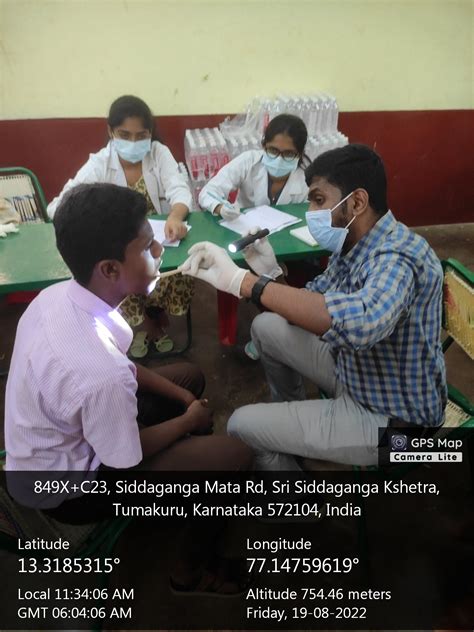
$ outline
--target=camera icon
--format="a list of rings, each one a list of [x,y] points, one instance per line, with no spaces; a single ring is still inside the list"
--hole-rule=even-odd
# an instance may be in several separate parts
[[[391,447],[393,451],[402,451],[407,449],[408,439],[406,435],[401,434],[391,435]]]

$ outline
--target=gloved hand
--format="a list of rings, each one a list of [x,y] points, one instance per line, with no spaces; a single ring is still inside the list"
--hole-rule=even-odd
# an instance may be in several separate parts
[[[258,239],[243,250],[243,254],[246,261],[250,268],[259,276],[264,275],[269,276],[274,279],[283,274],[282,268],[278,264],[272,247],[266,237],[262,239]],[[258,227],[253,227],[248,234],[254,234],[261,229]]]
[[[0,224],[0,237],[4,238],[6,237],[8,233],[17,233],[19,232],[18,228],[15,224],[11,223],[7,223],[9,224]]]
[[[227,221],[232,221],[239,217],[240,213],[240,206],[233,204],[227,203],[222,205],[220,210],[220,214],[223,219]]]
[[[179,268],[182,274],[198,278],[210,284],[219,290],[232,294],[238,298],[241,298],[240,289],[242,281],[247,271],[237,266],[232,260],[224,249],[210,242],[205,241],[193,245],[188,252],[190,256]]]

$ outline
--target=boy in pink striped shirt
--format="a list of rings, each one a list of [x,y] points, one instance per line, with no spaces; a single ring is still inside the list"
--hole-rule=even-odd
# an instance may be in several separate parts
[[[128,294],[148,294],[158,281],[162,249],[147,220],[145,199],[139,193],[111,184],[94,184],[77,186],[65,197],[54,218],[58,248],[75,279],[46,288],[30,305],[19,322],[6,392],[5,431],[8,470],[76,471],[89,475],[103,467],[166,470],[229,470],[248,469],[253,455],[244,442],[228,436],[195,436],[212,430],[212,416],[206,400],[200,398],[204,388],[204,376],[195,366],[182,362],[153,371],[130,361],[126,354],[132,340],[132,331],[116,309]],[[36,506],[65,522],[85,522],[102,518],[103,505],[90,495],[65,500],[53,495],[36,498]],[[19,502],[30,504],[19,489],[9,489]]]

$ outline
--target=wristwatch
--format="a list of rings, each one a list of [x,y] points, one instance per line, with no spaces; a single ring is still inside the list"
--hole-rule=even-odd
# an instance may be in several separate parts
[[[257,307],[262,308],[261,300],[261,296],[264,290],[268,283],[274,281],[273,277],[266,275],[261,275],[254,285],[252,289],[251,296],[251,300]]]

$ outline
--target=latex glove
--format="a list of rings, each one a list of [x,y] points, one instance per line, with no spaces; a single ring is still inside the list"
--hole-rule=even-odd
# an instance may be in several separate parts
[[[222,205],[220,210],[220,214],[223,219],[227,221],[232,221],[236,219],[240,216],[240,206],[233,204],[227,203]]]
[[[267,238],[265,237],[262,239],[258,239],[243,250],[243,254],[246,261],[250,268],[259,276],[264,275],[269,276],[274,279],[283,274],[282,268],[278,264],[272,247]],[[253,227],[248,234],[254,234],[261,229],[258,227]]]
[[[171,242],[179,239],[183,239],[187,233],[187,229],[186,224],[181,220],[173,217],[169,217],[166,221],[164,230],[166,239]]]
[[[4,238],[6,237],[8,233],[17,233],[19,232],[18,228],[15,224],[11,223],[7,223],[9,224],[0,224],[0,237]]]
[[[234,295],[239,298],[241,297],[240,290],[242,281],[247,271],[237,266],[224,249],[210,242],[205,241],[193,245],[188,252],[190,256],[179,268],[182,274],[198,278],[208,283],[217,289]]]

